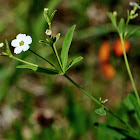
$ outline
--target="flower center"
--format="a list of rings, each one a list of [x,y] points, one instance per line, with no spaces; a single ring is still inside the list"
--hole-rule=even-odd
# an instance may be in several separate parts
[[[23,46],[24,45],[24,41],[22,41],[18,43],[20,44],[18,45]]]

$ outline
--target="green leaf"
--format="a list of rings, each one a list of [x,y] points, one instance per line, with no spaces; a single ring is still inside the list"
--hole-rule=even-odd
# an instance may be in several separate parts
[[[42,40],[39,41],[39,42],[44,44],[50,46],[50,43],[46,41]]]
[[[128,97],[132,104],[137,115],[137,116],[139,119],[140,121],[140,106],[136,98],[133,94],[129,94]]]
[[[57,10],[56,10],[51,14],[50,18],[50,22],[52,22],[52,21]]]
[[[64,72],[66,69],[66,67],[68,59],[68,54],[72,39],[74,30],[76,26],[77,25],[73,25],[68,32],[64,39],[62,48],[61,53],[61,60]]]
[[[123,103],[124,101],[124,104],[128,109],[129,110],[131,111],[135,109],[134,108],[128,96],[124,99]]]
[[[56,70],[48,68],[44,68],[38,67],[37,72],[39,72],[49,74],[56,75],[54,74],[58,74],[60,73]]]
[[[133,31],[128,31],[128,32],[125,39],[127,40],[128,39],[134,34],[138,31],[140,30],[140,28],[138,27],[132,30]]]
[[[17,68],[21,68],[30,69],[34,71],[43,73],[55,75],[55,74],[59,74],[60,73],[56,70],[48,68],[44,68],[36,66],[28,65],[21,65],[17,66]]]
[[[20,65],[15,68],[23,68],[30,69],[34,71],[37,71],[38,67],[39,66],[26,65]]]
[[[125,28],[125,22],[123,18],[122,17],[119,23],[119,30],[123,35]]]
[[[82,60],[84,58],[80,56],[81,57],[78,57],[72,60],[70,64],[68,65],[67,70],[75,64]]]
[[[102,107],[100,108],[95,110],[96,113],[100,115],[106,115],[106,110],[105,112],[104,107]]]
[[[107,133],[108,133],[115,136],[120,139],[127,139],[128,140],[129,139],[134,140],[138,140],[138,137],[134,135],[130,132],[126,130],[114,127],[111,126],[98,123],[95,123],[94,125],[101,129]]]
[[[60,33],[58,33],[53,40],[53,43],[55,43],[59,40],[60,36]]]
[[[6,56],[8,55],[0,54],[0,56]]]

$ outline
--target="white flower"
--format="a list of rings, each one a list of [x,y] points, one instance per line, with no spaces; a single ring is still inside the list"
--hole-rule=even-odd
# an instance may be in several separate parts
[[[14,52],[14,53],[18,54],[22,52],[23,50],[25,52],[26,51],[31,47],[28,45],[32,43],[32,38],[30,36],[26,36],[26,34],[19,34],[15,37],[17,38],[13,40],[12,39],[11,46],[15,47]]]
[[[130,6],[136,6],[139,10],[140,8],[140,6],[135,2],[130,2],[130,4],[129,2]]]
[[[4,43],[0,43],[0,48],[4,46]]]
[[[52,33],[52,31],[47,29],[45,33],[50,36]]]

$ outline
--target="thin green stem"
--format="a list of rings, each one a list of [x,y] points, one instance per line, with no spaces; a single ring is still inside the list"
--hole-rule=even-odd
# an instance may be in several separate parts
[[[127,26],[130,20],[129,16],[126,22],[126,26]]]
[[[133,131],[133,134],[134,132],[137,136],[138,135],[136,131],[128,124],[121,119],[121,118],[116,115],[110,110],[102,104],[90,94],[83,89],[68,76],[69,75],[64,74],[65,77],[73,84],[77,87],[86,95],[99,105],[104,107],[106,111],[107,111],[118,120],[129,129]]]
[[[56,58],[60,67],[62,72],[64,72],[63,69],[62,64],[59,57],[55,44],[53,42],[52,47],[52,48],[56,56]],[[51,24],[48,24],[50,30],[52,31],[51,26]],[[51,33],[51,38],[53,41],[53,37]]]
[[[68,76],[65,74],[63,75],[72,83],[77,87],[85,94],[95,102],[99,105],[102,105],[100,102],[87,92],[83,89],[76,83]]]
[[[10,56],[10,58],[12,58],[23,63],[37,67],[38,67],[38,65],[25,61],[13,56],[14,55]]]
[[[34,50],[29,49],[30,51],[39,57],[47,62],[56,69],[56,67],[50,62],[46,59],[41,56],[33,51]]]
[[[52,24],[48,24],[50,32],[51,30],[52,32],[51,25]],[[51,38],[53,38],[52,34],[51,33]]]
[[[54,43],[52,47],[57,59],[57,60],[62,72],[63,72],[63,69],[62,64],[59,57],[57,50],[55,46],[55,45]]]
[[[127,16],[126,26],[127,26],[130,20],[130,14],[128,10],[128,16],[127,14],[128,18]]]
[[[122,42],[123,50],[124,58],[127,70],[132,84],[136,97],[139,104],[140,106],[140,98],[136,88],[132,74],[130,69],[127,57],[125,50],[124,42],[125,42],[123,38],[123,36],[124,35],[120,34],[121,44]]]

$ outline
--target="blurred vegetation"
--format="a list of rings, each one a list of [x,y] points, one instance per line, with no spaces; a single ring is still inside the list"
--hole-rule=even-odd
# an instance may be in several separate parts
[[[123,102],[127,95],[133,91],[123,60],[123,56],[117,57],[113,51],[113,42],[119,38],[110,22],[107,13],[110,11],[117,11],[119,17],[127,18],[127,10],[131,8],[129,5],[129,1],[124,1],[118,0],[114,1],[110,0],[32,0],[0,0],[0,42],[4,42],[5,39],[8,39],[9,43],[14,39],[17,34],[22,33],[29,35],[33,38],[33,43],[31,44],[31,48],[42,56],[54,62],[55,58],[50,48],[39,43],[39,40],[46,38],[45,31],[48,28],[45,20],[43,16],[43,11],[45,7],[49,8],[51,12],[56,9],[58,10],[56,14],[52,25],[53,35],[56,35],[59,31],[61,34],[61,38],[57,45],[58,49],[61,47],[64,36],[69,29],[73,24],[77,24],[72,45],[70,51],[71,59],[80,55],[84,57],[84,60],[72,69],[68,71],[69,76],[86,90],[94,95],[97,99],[101,97],[110,100],[105,104],[127,122],[130,122],[134,128],[138,126],[136,124],[137,119],[132,109],[128,104]],[[6,57],[0,57],[0,136],[0,140],[74,140],[101,140],[105,139],[112,140],[116,140],[117,138],[110,134],[103,131],[95,126],[96,122],[107,124],[113,127],[123,128],[122,124],[116,120],[110,115],[102,116],[98,116],[95,112],[96,105],[87,97],[80,92],[77,88],[72,85],[62,76],[51,76],[37,73],[26,70],[15,69],[19,63]],[[127,54],[135,81],[139,91],[140,91],[139,80],[140,82],[140,77],[139,73],[140,69],[139,65],[140,53],[139,43],[140,31],[137,31],[133,37],[129,40],[131,44],[129,52]],[[98,55],[100,47],[104,41],[109,41],[111,45],[111,52],[109,62],[113,67],[115,71],[115,74],[110,80],[102,70]],[[49,67],[46,63],[29,52],[27,51],[16,56],[30,62]],[[139,26],[140,17],[138,17],[130,23],[130,30]]]

